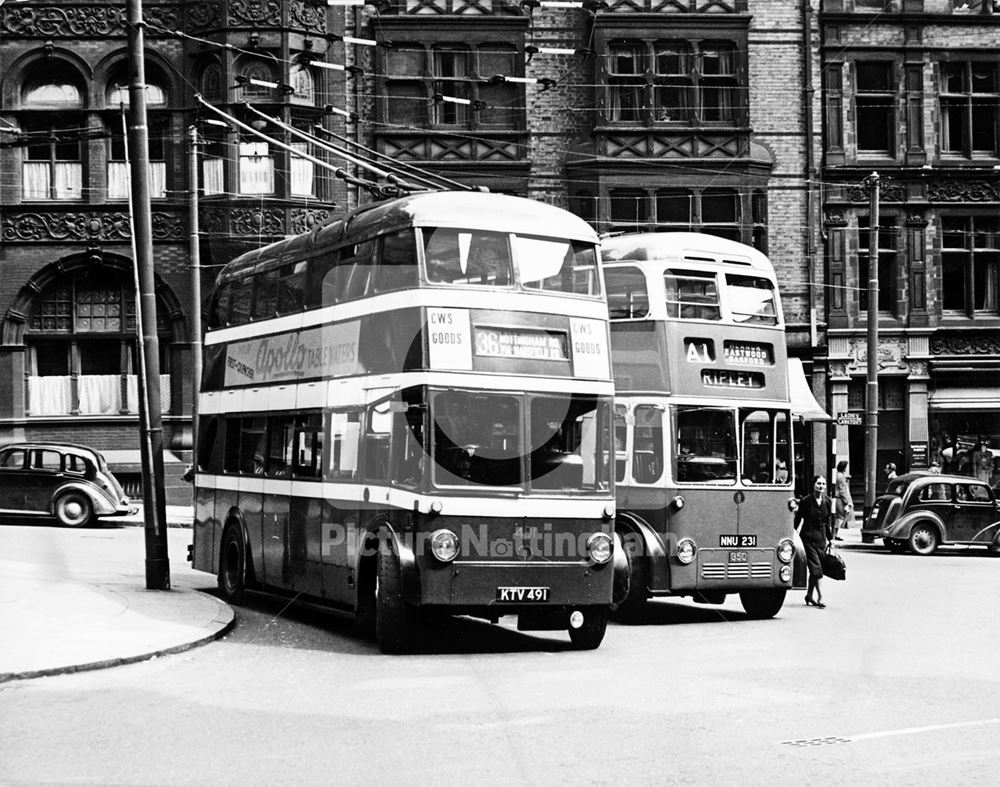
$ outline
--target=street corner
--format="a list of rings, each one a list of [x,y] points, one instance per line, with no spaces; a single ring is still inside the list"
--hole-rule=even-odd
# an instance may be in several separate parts
[[[0,683],[118,666],[185,651],[218,639],[230,631],[235,619],[233,609],[219,598],[191,589],[147,590],[136,581],[97,584],[40,578],[32,584],[31,577],[21,576],[22,587],[18,595],[0,609],[0,625],[4,627],[6,644],[0,657]]]

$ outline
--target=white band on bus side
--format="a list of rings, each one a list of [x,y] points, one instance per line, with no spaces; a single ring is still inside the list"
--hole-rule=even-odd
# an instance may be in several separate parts
[[[375,507],[384,506],[400,510],[413,511],[415,504],[420,513],[430,513],[433,501],[442,504],[441,516],[484,517],[522,517],[562,519],[602,519],[607,505],[613,505],[613,499],[607,494],[583,499],[578,495],[547,499],[534,494],[529,497],[506,497],[511,492],[505,488],[484,487],[478,496],[456,496],[454,488],[447,495],[419,494],[395,488],[370,484],[338,483],[315,480],[268,478],[252,476],[234,476],[199,473],[196,480],[197,487],[253,494],[262,494],[363,504]]]

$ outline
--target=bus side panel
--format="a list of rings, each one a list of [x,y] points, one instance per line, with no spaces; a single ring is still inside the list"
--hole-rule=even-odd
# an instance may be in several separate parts
[[[324,527],[322,513],[322,502],[314,497],[293,496],[290,501],[289,516],[289,542],[288,557],[293,589],[315,596],[323,596],[323,582],[321,557]]]
[[[198,487],[195,494],[194,505],[193,542],[194,546],[192,566],[197,570],[216,573],[218,568],[218,562],[217,558],[221,536],[221,525],[214,516],[216,503],[216,490],[210,488]]]
[[[285,494],[264,494],[261,501],[261,531],[264,566],[264,582],[269,585],[284,588],[292,588],[291,553],[292,547],[289,536],[289,497]]]
[[[356,581],[355,568],[360,549],[359,513],[356,504],[348,501],[323,500],[321,504],[320,520],[321,524],[319,557],[322,572],[321,595],[330,601],[354,607],[356,599]]]
[[[262,505],[262,495],[258,492],[241,491],[234,494],[234,502],[241,511],[246,526],[249,546],[251,552],[255,577],[261,582],[265,576],[265,567],[261,521]]]

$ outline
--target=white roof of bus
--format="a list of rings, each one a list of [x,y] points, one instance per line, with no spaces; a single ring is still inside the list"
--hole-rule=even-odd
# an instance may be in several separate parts
[[[432,192],[410,196],[400,201],[399,209],[408,214],[414,226],[439,226],[521,233],[597,242],[598,238],[593,228],[583,220],[564,209],[530,199],[507,195],[479,192]]]
[[[708,234],[687,232],[630,233],[602,239],[600,252],[604,263],[632,261],[661,261],[724,262],[729,261],[748,266],[759,271],[773,272],[773,268],[767,256],[750,246]]]

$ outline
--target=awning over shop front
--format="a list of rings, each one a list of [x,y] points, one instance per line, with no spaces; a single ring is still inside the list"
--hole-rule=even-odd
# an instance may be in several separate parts
[[[955,386],[939,387],[929,394],[929,407],[948,410],[963,410],[1000,411],[1000,384],[996,387],[963,387]]]
[[[816,400],[805,376],[801,360],[797,358],[788,358],[788,372],[790,388],[791,404],[793,414],[802,418],[807,421],[833,421],[832,417],[828,414]]]

